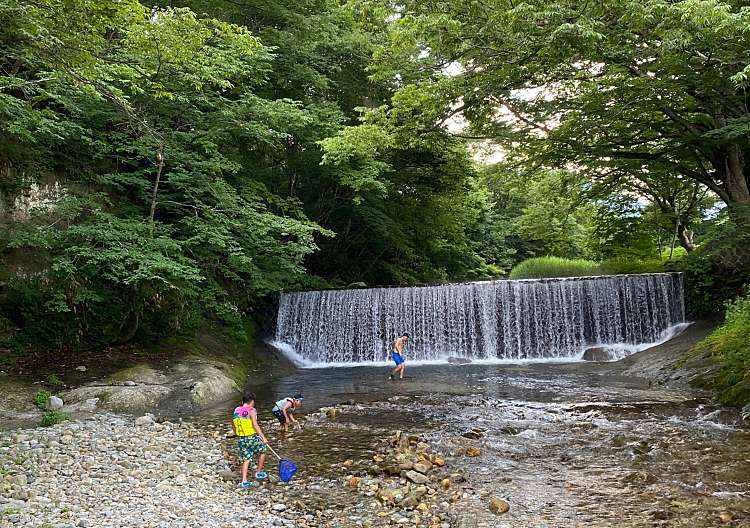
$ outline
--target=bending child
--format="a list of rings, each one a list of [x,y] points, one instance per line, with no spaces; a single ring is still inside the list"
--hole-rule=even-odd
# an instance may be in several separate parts
[[[256,396],[252,393],[245,393],[242,397],[242,405],[234,409],[232,424],[238,439],[238,445],[242,462],[240,487],[247,488],[257,484],[249,481],[247,475],[250,462],[254,457],[258,456],[257,470],[255,474],[255,479],[267,479],[268,475],[263,470],[265,459],[266,438],[257,421],[257,414],[254,405]]]
[[[289,422],[298,423],[293,414],[301,404],[304,398],[302,394],[296,394],[295,396],[283,398],[275,403],[272,412],[279,422],[284,428],[284,432],[288,432]]]

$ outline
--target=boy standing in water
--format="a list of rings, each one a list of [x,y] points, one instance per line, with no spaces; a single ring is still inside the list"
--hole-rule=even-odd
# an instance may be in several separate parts
[[[267,440],[257,421],[256,411],[254,407],[255,395],[251,393],[244,393],[242,399],[242,405],[234,409],[232,423],[238,442],[240,457],[243,461],[241,468],[242,481],[240,485],[243,488],[248,488],[256,484],[247,480],[247,475],[250,462],[255,456],[259,455],[255,479],[268,479],[268,474],[262,471],[265,461],[265,447]]]
[[[304,398],[302,394],[297,394],[294,396],[284,398],[276,402],[272,410],[272,414],[277,418],[280,424],[284,426],[284,431],[288,433],[289,422],[297,423],[297,420],[295,419],[293,414],[301,404]]]
[[[399,373],[399,379],[403,379],[404,375],[405,363],[403,356],[403,348],[409,338],[408,333],[404,333],[394,341],[392,354],[390,355],[396,365],[389,376],[389,379],[394,379],[394,374]]]

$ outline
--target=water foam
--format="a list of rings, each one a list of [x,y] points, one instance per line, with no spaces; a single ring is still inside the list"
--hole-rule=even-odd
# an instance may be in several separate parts
[[[515,281],[492,281],[427,287],[316,291],[283,294],[280,303],[274,344],[300,366],[326,366],[388,365],[387,353],[394,338],[407,331],[411,339],[406,351],[410,365],[443,363],[450,357],[461,357],[484,363],[523,363],[580,360],[583,350],[595,343],[611,348],[618,358],[665,341],[678,331],[684,320],[683,286],[681,274],[645,274],[639,275]]]

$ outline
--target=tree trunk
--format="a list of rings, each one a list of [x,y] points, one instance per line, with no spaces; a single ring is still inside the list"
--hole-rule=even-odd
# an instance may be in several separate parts
[[[677,228],[677,233],[679,240],[680,245],[688,252],[694,251],[696,247],[694,243],[694,232],[688,228],[679,221]]]
[[[162,172],[164,165],[164,146],[162,143],[158,149],[156,157],[157,161],[157,172],[152,192],[152,196],[148,220],[149,224],[153,224],[156,206],[158,189]]]

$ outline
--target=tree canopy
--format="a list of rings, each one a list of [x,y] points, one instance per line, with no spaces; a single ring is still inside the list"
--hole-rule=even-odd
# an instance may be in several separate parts
[[[504,277],[522,259],[543,256],[670,261],[677,245],[697,254],[716,233],[744,233],[737,211],[750,202],[748,191],[748,115],[745,93],[748,82],[750,9],[742,3],[703,0],[572,2],[391,2],[383,0],[191,0],[145,3],[134,0],[7,0],[0,4],[0,328],[21,328],[14,345],[108,344],[180,332],[211,321],[231,326],[259,312],[284,289],[349,285],[404,285]],[[499,147],[506,157],[496,164],[477,153],[477,141]],[[717,216],[716,201],[730,206]],[[729,250],[720,262],[737,262]]]

